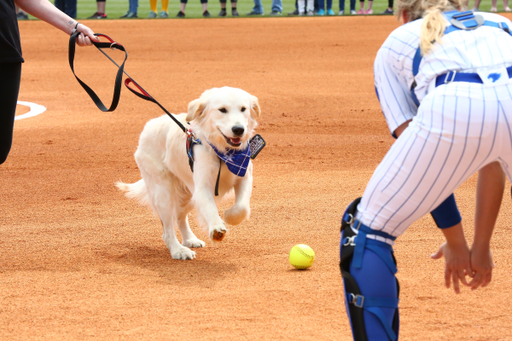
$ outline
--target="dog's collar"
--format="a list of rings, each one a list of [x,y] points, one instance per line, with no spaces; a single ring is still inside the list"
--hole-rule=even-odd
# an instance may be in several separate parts
[[[221,152],[206,139],[206,140],[215,152],[221,161],[223,161],[227,166],[230,172],[238,176],[243,177],[245,176],[251,157],[251,150],[249,145],[243,150],[226,148],[225,152]],[[202,144],[200,140],[194,135],[190,129],[189,129],[187,138],[186,149],[188,157],[191,170],[193,172],[194,159],[193,148],[194,144]]]
[[[251,151],[249,145],[243,150],[227,148],[223,153],[218,150],[207,140],[208,143],[212,148],[220,159],[225,162],[230,172],[238,176],[243,177],[245,176],[251,157]]]

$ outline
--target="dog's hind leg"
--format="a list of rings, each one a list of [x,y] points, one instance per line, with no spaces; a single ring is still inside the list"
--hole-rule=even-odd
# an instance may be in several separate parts
[[[180,202],[179,189],[181,187],[179,181],[170,173],[163,172],[159,174],[151,174],[144,168],[139,166],[143,178],[146,184],[149,199],[152,207],[158,215],[163,225],[163,239],[169,250],[173,259],[181,259],[186,260],[195,258],[196,253],[187,247],[180,244],[176,235],[175,226],[178,219],[178,214]]]

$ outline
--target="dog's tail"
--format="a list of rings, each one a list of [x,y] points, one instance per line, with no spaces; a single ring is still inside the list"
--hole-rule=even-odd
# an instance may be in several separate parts
[[[135,183],[131,184],[124,183],[120,181],[116,182],[116,187],[120,189],[128,199],[134,199],[142,205],[150,206],[150,203],[145,183],[143,178]]]

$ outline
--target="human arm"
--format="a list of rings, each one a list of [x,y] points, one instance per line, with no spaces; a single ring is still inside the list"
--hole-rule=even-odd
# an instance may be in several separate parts
[[[75,28],[81,33],[78,37],[77,44],[81,46],[92,45],[91,40],[98,41],[99,40],[91,29],[73,19],[55,7],[52,3],[47,0],[15,0],[17,6],[36,17],[48,23],[69,35],[71,35]]]
[[[409,81],[403,71],[405,62],[402,57],[397,55],[395,52],[394,40],[388,38],[377,54],[374,64],[374,84],[377,97],[383,114],[391,134],[396,138],[395,131],[403,125],[404,129],[416,114],[418,108],[412,98],[408,83]]]
[[[503,194],[505,182],[505,177],[499,162],[494,162],[480,169],[478,178],[477,189],[477,200],[475,217],[474,240],[471,249],[471,268],[475,272],[475,276],[469,284],[472,290],[487,286],[490,282],[492,278],[492,272],[494,265],[490,248],[490,243],[493,231],[499,211]]]
[[[454,290],[458,294],[460,291],[459,281],[465,285],[469,285],[466,280],[466,275],[473,277],[473,272],[470,266],[470,253],[461,224],[460,224],[441,230],[445,236],[446,242],[442,244],[438,251],[430,257],[436,260],[444,256],[445,260],[445,285],[449,289],[452,281]]]
[[[397,139],[398,138],[408,126],[410,124],[411,120],[412,119],[410,119],[403,123],[394,130],[394,137],[395,135]]]

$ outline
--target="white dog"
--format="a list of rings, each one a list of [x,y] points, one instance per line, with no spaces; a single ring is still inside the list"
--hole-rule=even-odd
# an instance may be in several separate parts
[[[142,176],[140,181],[130,184],[119,182],[115,185],[123,191],[127,197],[137,199],[140,203],[149,205],[159,217],[163,225],[163,238],[174,259],[194,259],[196,253],[188,248],[205,246],[204,242],[196,237],[189,227],[188,214],[195,206],[200,223],[208,229],[210,240],[221,241],[227,231],[225,224],[237,225],[250,216],[250,198],[252,190],[252,167],[248,143],[257,125],[256,118],[261,114],[257,98],[240,89],[224,87],[207,90],[200,97],[189,104],[188,113],[174,116],[188,128],[200,142],[192,145],[193,172],[190,167],[187,151],[187,136],[172,119],[166,115],[150,120],[141,134],[138,147],[135,153],[135,159]],[[236,203],[224,213],[224,222],[218,214],[217,204],[223,196],[234,189]],[[182,235],[182,245],[178,241],[175,231],[176,223]],[[241,165],[233,165],[232,160],[241,160]],[[218,196],[214,195],[217,187]]]

